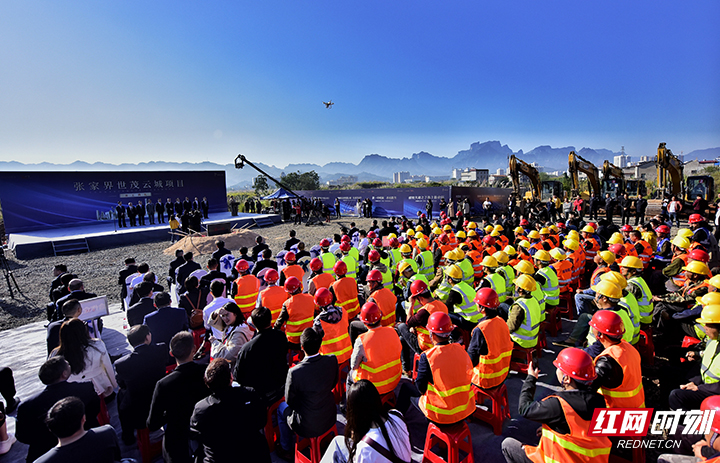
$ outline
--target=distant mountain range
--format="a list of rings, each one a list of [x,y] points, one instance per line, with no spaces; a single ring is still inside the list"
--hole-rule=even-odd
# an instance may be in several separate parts
[[[512,153],[528,163],[535,162],[549,171],[567,170],[567,158],[570,151],[574,151],[587,160],[600,167],[605,159],[612,161],[614,157],[622,153],[604,149],[582,148],[578,150],[572,146],[555,148],[545,145],[539,146],[528,152],[519,151],[515,152],[498,141],[488,141],[483,143],[473,143],[468,150],[459,151],[453,158],[435,156],[426,152],[415,153],[409,158],[390,158],[377,154],[366,155],[358,165],[345,162],[333,162],[322,165],[306,163],[289,165],[280,168],[251,160],[271,175],[279,178],[282,173],[316,171],[323,182],[349,175],[357,176],[359,181],[386,181],[391,179],[394,172],[407,171],[412,175],[450,176],[453,168],[488,168],[492,174],[499,168],[507,169],[508,158]],[[126,163],[118,165],[98,162],[92,163],[77,161],[67,165],[50,163],[26,164],[14,161],[0,161],[0,171],[30,171],[53,170],[73,171],[106,170],[145,170],[225,170],[228,189],[247,188],[258,174],[253,168],[235,169],[233,164],[174,162],[151,162],[135,164]],[[693,151],[685,155],[684,160],[699,159],[714,159],[720,157],[720,147]],[[640,156],[633,156],[631,161],[639,161]],[[654,152],[645,155],[651,156]]]

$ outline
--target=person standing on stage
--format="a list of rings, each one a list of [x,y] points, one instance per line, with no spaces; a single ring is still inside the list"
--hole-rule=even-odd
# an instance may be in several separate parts
[[[208,219],[209,205],[209,204],[206,197],[203,197],[203,199],[201,203],[201,208],[203,215],[204,219]]]
[[[135,213],[137,214],[138,220],[138,225],[143,226],[145,225],[145,208],[141,201],[138,201],[137,205],[135,208]]]
[[[145,208],[146,209],[149,222],[149,224],[154,224],[154,206],[152,202],[150,200],[146,199]]]
[[[157,215],[157,220],[158,224],[165,223],[164,218],[165,206],[162,204],[161,199],[158,199],[156,204],[155,207],[155,211]]]
[[[115,209],[116,209],[116,213],[118,221],[118,228],[120,228],[127,227],[126,218],[126,212],[125,208],[122,204],[121,201],[118,201],[118,204]]]
[[[174,208],[173,203],[172,203],[170,198],[167,198],[167,200],[165,204],[165,214],[166,212],[168,222],[170,221],[171,217],[174,213]]]
[[[132,227],[136,226],[136,213],[135,208],[132,202],[128,202],[127,210],[127,214],[130,222],[130,226]]]

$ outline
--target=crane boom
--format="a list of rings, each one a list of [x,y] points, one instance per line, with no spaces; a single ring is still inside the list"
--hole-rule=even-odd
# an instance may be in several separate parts
[[[683,187],[684,171],[684,166],[681,160],[673,154],[671,150],[666,148],[666,143],[662,141],[659,145],[656,158],[655,159],[657,171],[657,187],[662,190],[672,195],[681,196]]]
[[[268,178],[294,196],[300,200],[301,197],[285,185],[261,169],[251,162],[242,154],[238,154],[234,162],[235,168],[240,169],[244,168],[244,164],[246,164],[253,168]]]

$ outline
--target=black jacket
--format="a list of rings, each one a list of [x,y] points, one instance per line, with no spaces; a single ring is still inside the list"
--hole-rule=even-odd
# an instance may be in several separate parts
[[[130,327],[143,324],[144,317],[155,310],[154,302],[152,298],[146,297],[147,298],[142,298],[139,302],[131,306],[127,311],[127,320]]]
[[[289,408],[286,412],[288,424],[294,432],[304,437],[316,437],[321,435],[336,422],[336,408],[333,390],[337,383],[338,377],[338,364],[335,355],[326,356],[318,355],[311,358],[307,358],[289,370],[285,388],[285,398]]]
[[[237,358],[233,374],[236,381],[242,386],[251,387],[264,397],[267,403],[272,403],[283,395],[288,370],[287,359],[287,353],[288,345],[285,333],[274,329],[267,329],[258,333],[241,348]]]
[[[165,376],[165,371],[167,356],[167,348],[164,343],[147,345],[143,344],[135,347],[133,351],[115,362],[116,378],[119,386],[118,399],[118,411],[123,417],[122,423],[131,423],[134,429],[141,429],[145,427],[156,383]]]
[[[62,308],[65,302],[71,299],[75,299],[80,301],[97,297],[97,295],[93,293],[89,293],[84,291],[75,291],[68,294],[57,300],[56,304],[57,308],[57,313],[62,315]]]
[[[177,268],[176,275],[176,282],[179,286],[179,293],[184,292],[184,281],[193,271],[201,269],[201,265],[196,262],[191,260],[182,265]]]

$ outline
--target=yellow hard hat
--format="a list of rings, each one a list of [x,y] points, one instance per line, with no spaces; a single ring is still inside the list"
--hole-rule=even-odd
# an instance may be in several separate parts
[[[552,258],[558,261],[563,260],[567,257],[565,253],[559,248],[554,248],[550,251],[550,256],[551,254]]]
[[[417,225],[415,228],[416,233],[417,232],[419,232],[423,231],[423,227],[421,225]]]
[[[578,232],[575,230],[571,230],[567,235],[568,238],[579,242],[580,241],[580,237]]]
[[[410,237],[414,236],[415,235],[415,231],[412,229],[408,229],[406,233],[407,236]]]
[[[461,268],[457,265],[452,265],[448,267],[447,267],[445,271],[445,274],[449,277],[455,280],[462,280],[463,277]]]
[[[697,303],[702,305],[703,307],[711,305],[716,305],[720,304],[720,292],[710,292],[701,297],[697,297],[696,300]]]
[[[686,238],[688,239],[694,236],[694,234],[692,230],[686,228],[678,229],[677,236]]]
[[[477,224],[474,222],[469,222],[467,228],[473,230],[477,228]]]
[[[426,239],[424,238],[422,238],[417,241],[417,246],[421,249],[425,249],[428,247],[428,243]]]
[[[437,227],[438,227],[437,223],[438,222],[434,221],[431,224],[431,228],[433,229]]]
[[[551,257],[549,253],[547,251],[543,250],[539,250],[534,254],[533,258],[539,261],[544,262],[549,262],[551,261]]]
[[[615,254],[609,251],[601,251],[597,254],[603,259],[603,261],[609,265],[615,262]]]
[[[540,235],[537,230],[533,230],[529,232],[527,236],[531,239],[539,239],[540,237]]]
[[[638,257],[634,256],[625,256],[619,264],[619,266],[629,268],[639,269],[643,269],[644,267],[642,260]]]
[[[579,244],[578,241],[571,239],[567,239],[563,241],[563,245],[573,251],[575,251],[579,248]]]
[[[699,323],[704,324],[713,324],[720,323],[720,305],[714,304],[704,307],[702,310],[700,319],[695,320]]]
[[[498,263],[503,265],[508,263],[509,259],[508,255],[503,251],[497,251],[491,256],[496,259]]]
[[[716,275],[709,279],[709,284],[716,288],[720,289],[720,275]]]
[[[620,289],[624,289],[627,285],[627,281],[625,277],[618,272],[614,271],[605,272],[605,273],[600,276],[601,281],[609,281],[618,285]]]
[[[400,250],[401,254],[408,254],[412,253],[412,249],[409,244],[404,244],[400,246]]]
[[[444,225],[442,229],[447,232],[448,231],[452,231],[452,227],[448,224]]]
[[[484,230],[485,230],[486,233],[489,233],[493,231],[494,227],[491,225],[487,225]]]
[[[598,284],[592,287],[592,290],[599,294],[607,297],[613,299],[622,299],[622,291],[618,285],[610,281],[605,281],[601,280]]]
[[[456,233],[456,237],[459,238],[466,238],[466,233],[463,231],[459,231]]]
[[[457,248],[451,251],[453,254],[453,260],[459,261],[465,258],[465,254],[461,249]]]
[[[672,241],[672,244],[682,249],[687,249],[690,247],[690,243],[688,239],[684,237],[680,236],[676,236]]]
[[[620,233],[616,232],[615,231],[608,241],[609,244],[623,244],[624,242],[624,238]]]
[[[476,231],[474,230],[476,229],[470,229],[467,234],[468,237],[478,236]]]
[[[441,235],[442,233],[442,229],[436,226],[437,227],[434,227],[432,232],[436,235]]]
[[[412,268],[411,264],[408,261],[404,260],[399,263],[398,268],[399,273],[402,274],[409,268]]]
[[[595,231],[595,229],[589,225],[585,225],[587,226],[583,227],[581,231],[587,233],[594,233]]]
[[[423,238],[426,236],[421,232],[416,232],[415,237],[418,240]]]
[[[554,232],[558,232],[559,230],[559,228],[555,225],[554,224],[550,226],[549,229]]]
[[[710,275],[710,271],[707,265],[700,261],[692,261],[682,268],[682,270],[691,272],[691,273],[703,275],[708,276]]]
[[[517,252],[513,246],[512,245],[508,245],[502,250],[509,256],[513,256],[517,254]]]
[[[545,234],[549,234],[550,232],[548,228],[544,227],[538,232],[542,235]]]
[[[524,290],[531,293],[537,289],[537,284],[534,278],[526,274],[522,274],[517,277],[514,281],[515,286]]]
[[[533,265],[529,262],[525,260],[520,260],[513,268],[516,270],[521,273],[531,275],[535,273],[535,269]]]
[[[500,232],[496,230],[493,230],[490,234],[490,236],[495,237],[500,236]]]
[[[484,257],[481,263],[482,266],[485,267],[496,268],[499,266],[498,262],[495,257],[491,256],[488,256]]]
[[[530,242],[526,240],[521,240],[519,244],[519,246],[524,248],[529,249],[531,246]]]
[[[494,230],[500,232],[504,231],[504,229],[502,225],[499,224],[494,226]]]
[[[524,233],[524,229],[521,227],[519,226],[515,228],[514,231],[515,234],[520,234]]]
[[[397,235],[395,233],[391,233],[388,235],[388,239],[397,238]]]

